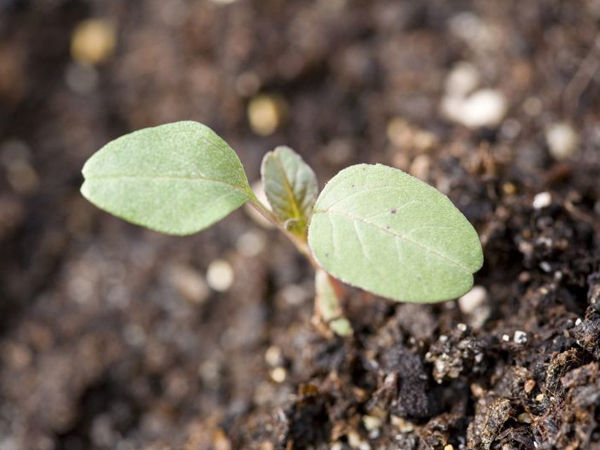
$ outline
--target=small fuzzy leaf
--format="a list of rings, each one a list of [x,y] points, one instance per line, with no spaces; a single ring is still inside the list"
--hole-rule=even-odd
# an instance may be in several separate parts
[[[473,284],[473,275],[482,265],[483,257],[478,235],[472,226],[446,196],[427,184],[397,169],[381,165],[360,164],[342,170],[326,186],[316,202],[309,230],[308,241],[316,259],[329,273],[347,283],[397,301],[425,303],[453,299],[467,292]]]
[[[306,229],[317,196],[318,188],[317,180],[313,171],[302,159],[298,154],[288,147],[281,146],[266,154],[262,161],[261,173],[265,192],[273,211],[279,220],[291,231],[300,236],[306,236]]]
[[[184,121],[140,130],[121,137],[107,144],[87,161],[82,171],[85,180],[80,191],[86,198],[100,208],[130,222],[164,233],[178,235],[192,234],[213,224],[249,200],[253,195],[240,161],[234,151],[208,127],[196,122]]]

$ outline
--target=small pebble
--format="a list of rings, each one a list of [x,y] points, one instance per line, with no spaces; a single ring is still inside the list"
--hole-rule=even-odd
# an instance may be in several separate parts
[[[260,94],[249,101],[247,112],[248,118],[251,128],[257,135],[266,136],[273,134],[280,125],[284,117],[286,108],[284,100],[280,96],[268,94]]]
[[[358,433],[354,431],[351,431],[347,434],[348,442],[351,448],[353,448],[361,450],[371,450],[371,446],[366,442],[362,439]]]
[[[506,334],[502,335],[502,341],[507,342],[511,341],[510,340],[510,336]]]
[[[551,205],[552,201],[552,197],[550,193],[548,192],[543,192],[536,194],[536,196],[535,196],[532,204],[533,208],[537,210],[545,208]]]
[[[514,332],[513,341],[518,344],[522,344],[527,342],[527,335],[525,332],[518,330]]]
[[[536,383],[534,379],[528,379],[524,384],[524,392],[528,394],[532,392],[535,387]]]
[[[391,424],[397,428],[400,432],[405,433],[410,433],[415,430],[414,429],[414,424],[399,417],[392,414],[391,419]]]
[[[471,290],[461,297],[458,300],[460,310],[465,314],[472,314],[481,306],[486,303],[487,297],[487,290],[483,286],[475,285]]]
[[[482,89],[465,98],[450,96],[443,98],[441,106],[442,112],[448,119],[462,124],[470,128],[489,127],[495,127],[499,125],[504,118],[508,108],[506,99],[500,91],[492,89]]]
[[[96,65],[105,61],[113,54],[116,44],[116,29],[107,19],[89,19],[79,23],[72,34],[71,43],[71,54],[74,60],[82,64],[92,65]]]
[[[363,423],[365,427],[366,430],[371,431],[376,429],[380,429],[382,426],[382,420],[379,418],[374,416],[366,415],[364,416],[363,417]]]
[[[481,286],[474,286],[468,293],[459,298],[458,305],[462,313],[466,315],[468,324],[474,329],[479,329],[484,324],[491,314],[491,308],[487,301],[488,297],[486,289]]]
[[[206,278],[209,286],[216,291],[223,292],[228,290],[231,286],[234,279],[234,275],[232,267],[227,261],[219,259],[211,262],[207,270]]]
[[[236,247],[241,254],[246,257],[254,257],[258,255],[266,248],[267,240],[263,232],[256,230],[251,230],[242,234],[238,239],[236,243]]]
[[[463,97],[469,94],[475,90],[479,84],[480,80],[480,75],[476,67],[472,63],[466,62],[459,62],[452,68],[445,81],[445,87],[446,93],[450,95]]]
[[[454,450],[454,449],[453,445],[449,444],[448,444],[446,445],[445,445],[443,450]]]
[[[208,298],[209,292],[208,287],[204,279],[197,270],[187,265],[179,264],[169,268],[169,282],[177,292],[180,295],[187,300],[198,304],[203,302]]]
[[[522,423],[525,423],[530,424],[532,421],[531,417],[529,413],[524,412],[518,415],[518,421]]]
[[[277,367],[270,371],[270,375],[272,380],[277,383],[283,383],[287,377],[287,373],[285,368],[281,367]]]
[[[546,131],[546,140],[550,154],[555,160],[565,160],[573,155],[579,143],[579,136],[570,124],[563,122],[552,124]]]
[[[467,325],[463,323],[459,323],[457,326],[458,329],[462,332],[468,331],[467,330]]]
[[[265,360],[269,365],[273,367],[280,366],[283,361],[283,357],[281,349],[277,346],[270,346],[265,353]]]

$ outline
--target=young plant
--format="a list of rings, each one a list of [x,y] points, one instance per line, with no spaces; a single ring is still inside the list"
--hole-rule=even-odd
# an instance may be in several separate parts
[[[382,165],[359,164],[344,169],[331,179],[320,194],[314,172],[295,152],[286,147],[279,147],[265,155],[261,169],[262,180],[269,205],[263,204],[252,191],[241,163],[235,152],[209,128],[199,123],[184,121],[140,130],[121,137],[107,144],[87,161],[83,169],[84,182],[80,190],[86,198],[100,208],[130,222],[161,232],[174,235],[189,235],[205,229],[246,203],[279,228],[309,260],[316,270],[316,316],[318,324],[325,325],[339,335],[352,334],[350,323],[344,318],[340,303],[343,293],[338,280],[393,300],[405,302],[430,303],[453,299],[467,292],[473,286],[473,275],[483,264],[482,250],[476,231],[449,199],[431,186],[397,169]]]

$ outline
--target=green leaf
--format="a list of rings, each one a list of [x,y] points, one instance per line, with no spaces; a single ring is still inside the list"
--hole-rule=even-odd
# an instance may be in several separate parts
[[[262,161],[261,172],[265,192],[273,211],[279,220],[285,224],[287,229],[300,236],[306,236],[306,230],[318,192],[318,186],[316,177],[313,171],[302,159],[298,154],[288,147],[281,146],[266,154]]]
[[[473,274],[481,267],[483,260],[482,250],[476,231],[449,199],[431,186],[399,170],[385,166],[360,164],[342,170],[327,184],[317,200],[309,228],[308,242],[319,264],[332,275],[347,283],[397,301],[414,302],[435,302],[456,298],[469,290],[473,283]]]
[[[253,196],[241,163],[234,151],[208,127],[196,122],[184,121],[140,130],[121,137],[107,144],[87,161],[82,171],[85,179],[80,191],[86,198],[100,208],[130,222],[161,232],[177,235],[185,235],[199,231],[213,224],[249,200]]]

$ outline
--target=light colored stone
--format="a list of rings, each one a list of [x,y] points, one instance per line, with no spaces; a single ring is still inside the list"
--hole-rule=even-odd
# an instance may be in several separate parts
[[[492,89],[482,89],[467,97],[462,107],[462,112],[459,121],[469,127],[474,128],[486,126],[491,127],[498,126],[506,114],[507,108],[507,103],[505,97],[500,91]]]
[[[234,275],[232,267],[227,261],[218,259],[211,262],[207,270],[206,278],[209,286],[214,290],[222,292],[227,291],[231,286],[234,279]]]
[[[251,128],[257,135],[264,136],[268,136],[274,133],[283,120],[286,109],[284,99],[277,95],[265,94],[260,94],[249,101],[247,112],[248,118]]]
[[[474,91],[478,86],[480,82],[480,75],[476,67],[472,64],[468,62],[459,62],[451,70],[445,80],[445,89],[447,94],[453,96],[463,97]]]
[[[72,35],[71,42],[71,54],[74,60],[82,64],[95,65],[102,63],[112,55],[116,46],[117,39],[115,27],[111,22],[105,19],[97,18],[82,21],[76,27]]]
[[[552,201],[552,197],[550,193],[548,192],[537,193],[533,200],[532,207],[537,210],[545,208],[551,205]]]
[[[571,125],[565,122],[560,122],[551,125],[546,131],[546,140],[550,154],[555,160],[565,160],[573,155],[579,143],[579,137],[577,133]]]
[[[522,344],[527,342],[527,333],[524,332],[520,330],[516,330],[514,333],[513,340],[515,343]]]
[[[241,235],[237,240],[236,245],[237,249],[243,256],[248,257],[254,257],[260,254],[264,250],[266,246],[267,240],[263,232],[256,230],[249,230]]]
[[[465,314],[471,315],[480,307],[486,304],[487,296],[487,290],[482,286],[476,285],[468,292],[458,299],[459,307],[461,311]]]
[[[184,264],[176,264],[169,268],[168,275],[170,284],[177,292],[180,295],[191,302],[200,304],[205,301],[209,294],[209,289],[204,279],[200,273],[192,267]]]

